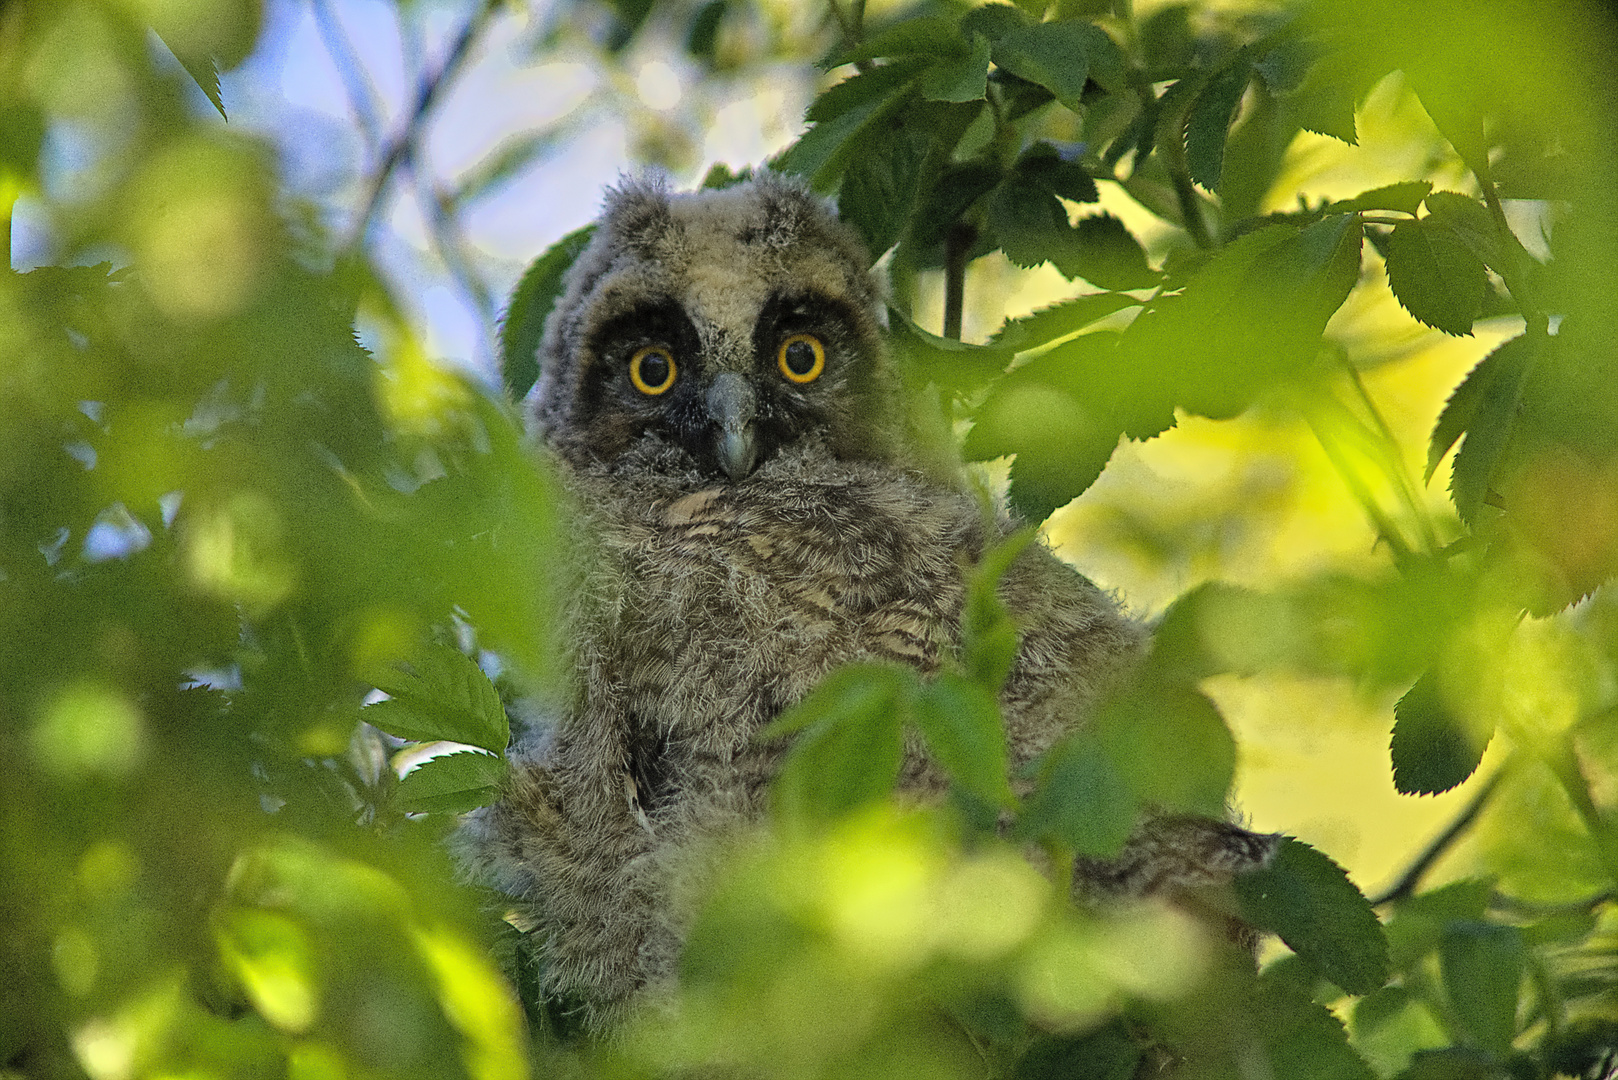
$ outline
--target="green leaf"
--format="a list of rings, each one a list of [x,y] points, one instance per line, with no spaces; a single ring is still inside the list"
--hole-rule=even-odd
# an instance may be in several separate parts
[[[1142,302],[1124,293],[1106,292],[1082,296],[1037,310],[1028,315],[1006,321],[991,339],[992,344],[1017,352],[1032,349],[1075,333],[1124,308],[1138,305]]]
[[[1434,671],[1423,674],[1395,706],[1395,724],[1390,745],[1395,789],[1404,794],[1435,794],[1452,789],[1471,776],[1480,762],[1489,739],[1477,739],[1469,725],[1449,709]]]
[[[1431,181],[1404,181],[1369,190],[1351,199],[1330,204],[1326,209],[1326,213],[1343,213],[1385,210],[1404,213],[1414,216],[1423,201],[1431,191]]]
[[[153,31],[175,57],[223,118],[229,121],[223,104],[217,62],[211,55],[194,55],[189,52],[183,54],[173,49],[158,31]]]
[[[1215,818],[1223,817],[1236,763],[1236,742],[1216,707],[1206,696],[1194,689],[1170,686],[1132,693],[1105,705],[1093,722],[1092,729],[1137,802],[1172,812],[1184,812]]]
[[[1440,191],[1429,194],[1424,201],[1429,213],[1426,220],[1435,225],[1444,227],[1474,255],[1485,264],[1499,271],[1505,263],[1499,231],[1488,209],[1478,200],[1454,192]]]
[[[1376,1074],[1350,1045],[1341,1021],[1328,1009],[1275,977],[1284,963],[1270,965],[1260,977],[1251,1023],[1262,1039],[1269,1073],[1275,1077],[1296,1077],[1311,1080],[1376,1080]]]
[[[889,341],[902,366],[922,381],[966,392],[978,390],[1004,371],[1012,356],[1008,350],[992,345],[973,345],[935,335],[921,328],[902,312],[889,307]]]
[[[1175,402],[1191,412],[1217,419],[1237,415],[1260,393],[1305,369],[1316,358],[1326,322],[1347,297],[1358,278],[1362,232],[1358,214],[1329,216],[1304,228],[1279,224],[1251,232],[1228,244],[1196,271],[1179,294],[1159,298],[1125,330],[1122,347],[1143,388],[1162,387],[1173,394]],[[1154,410],[1143,411],[1141,425],[1127,430],[1133,438],[1151,437],[1173,420]]]
[[[1435,430],[1434,445],[1440,440],[1439,429],[1446,433],[1458,427],[1464,416],[1465,438],[1453,461],[1450,488],[1452,499],[1463,521],[1471,525],[1477,522],[1495,470],[1511,438],[1527,378],[1534,367],[1545,337],[1525,334],[1504,343],[1474,369],[1450,401],[1458,413],[1450,419],[1448,405]],[[1475,391],[1466,388],[1474,377],[1480,381]]]
[[[434,757],[422,763],[401,780],[394,799],[396,807],[403,812],[460,813],[491,804],[498,799],[509,766],[500,757],[473,751],[464,751]]]
[[[564,275],[593,236],[595,226],[591,224],[574,231],[550,247],[527,268],[512,295],[502,323],[500,335],[500,368],[507,391],[515,399],[522,399],[532,389],[540,374],[538,356],[544,325],[560,294]]]
[[[1439,1049],[1418,1049],[1411,1057],[1409,1066],[1399,1074],[1397,1080],[1504,1080],[1512,1074],[1503,1071],[1498,1063],[1491,1055],[1469,1047],[1447,1047]]]
[[[1525,968],[1525,947],[1517,927],[1492,923],[1454,921],[1445,926],[1439,944],[1440,965],[1446,995],[1457,1018],[1474,1044],[1503,1059],[1510,1051],[1515,1036],[1519,990]]]
[[[1098,333],[1080,336],[1021,366],[996,384],[973,417],[973,426],[962,446],[968,460],[985,460],[1007,454],[1018,455],[1012,466],[1010,496],[1012,507],[1026,522],[1038,522],[1083,492],[1095,480],[1116,447],[1124,423],[1107,408],[1111,390],[1128,374],[1119,370],[1115,334]]]
[[[1386,264],[1388,283],[1399,301],[1416,320],[1452,335],[1469,335],[1481,307],[1487,280],[1484,263],[1448,227],[1429,218],[1399,223],[1389,237]]]
[[[1409,971],[1436,949],[1445,926],[1456,920],[1481,920],[1487,908],[1493,891],[1493,881],[1481,879],[1464,879],[1430,890],[1400,903],[1386,928],[1391,964],[1395,972]]]
[[[893,132],[891,138],[875,141],[869,152],[854,159],[843,178],[838,197],[838,215],[856,228],[864,240],[873,260],[879,259],[904,233],[914,207],[923,164],[929,149],[929,133],[908,125]]]
[[[900,115],[915,101],[915,69],[910,69],[910,76],[883,96],[868,98],[827,120],[815,123],[794,145],[788,148],[772,166],[775,170],[804,176],[817,191],[827,192],[837,187],[851,164],[874,152],[905,125]]]
[[[1365,995],[1385,984],[1389,971],[1387,942],[1374,910],[1336,862],[1307,845],[1288,837],[1281,843],[1270,866],[1238,877],[1234,882],[1243,917],[1253,925],[1275,933],[1323,976],[1351,994]]]
[[[1349,145],[1358,145],[1355,112],[1356,98],[1368,88],[1362,62],[1348,48],[1328,51],[1312,65],[1299,88],[1281,99],[1293,121],[1305,130],[1335,138]]]
[[[1100,28],[1085,22],[1057,21],[1040,23],[1006,33],[993,43],[992,57],[996,65],[1025,80],[1046,88],[1065,106],[1077,112],[1090,73],[1093,55],[1102,57],[1105,64],[1116,51],[1116,46]]]
[[[1127,1022],[1120,1017],[1095,1030],[1075,1035],[1040,1035],[1018,1061],[1012,1080],[1072,1080],[1077,1077],[1086,1080],[1131,1080],[1138,1075],[1144,1048]]]
[[[968,577],[966,601],[962,616],[961,662],[965,676],[997,695],[1014,666],[1019,644],[1016,628],[998,594],[999,585],[1005,573],[1033,540],[1034,530],[1025,528],[1016,531],[989,549]]]
[[[962,17],[959,27],[961,35],[968,38],[974,34],[979,34],[994,42],[1011,33],[1028,27],[1030,23],[1029,17],[1017,7],[1003,3],[988,3],[969,11]]]
[[[957,57],[968,54],[968,47],[952,20],[939,16],[923,16],[904,19],[868,38],[855,47],[836,54],[821,65],[827,69],[877,58],[923,55],[930,58]]]
[[[374,676],[374,684],[393,698],[364,708],[361,715],[366,722],[400,738],[422,741],[452,740],[503,754],[510,740],[508,720],[497,691],[473,659],[447,646],[433,646],[397,669]]]
[[[980,100],[985,97],[991,48],[989,39],[980,34],[971,34],[971,53],[958,58],[943,59],[926,70],[919,85],[925,99],[951,102],[964,102]]]
[[[872,106],[885,99],[897,88],[905,85],[926,69],[924,62],[912,61],[881,66],[865,72],[859,72],[823,91],[808,108],[804,118],[815,125],[828,122],[859,108]]]
[[[1192,179],[1208,191],[1218,192],[1222,172],[1225,148],[1230,126],[1252,75],[1250,64],[1238,62],[1216,74],[1199,92],[1187,118],[1185,138],[1187,162]]]
[[[1017,174],[1004,179],[990,196],[987,205],[989,223],[1006,257],[1015,264],[1026,269],[1036,267],[1060,253],[1071,230],[1066,211],[1050,189]]]
[[[1026,802],[1026,811],[1018,821],[1017,834],[1031,841],[1046,838],[1055,839],[1073,848],[1079,855],[1092,858],[1115,858],[1133,831],[1141,806],[1094,734],[1078,733],[1058,743],[1046,756],[1041,767],[1038,786]]]
[[[812,824],[834,820],[861,806],[888,797],[898,776],[903,756],[903,721],[917,692],[917,677],[909,670],[869,665],[852,665],[833,672],[809,696],[759,733],[761,741],[797,734],[772,787],[776,810],[791,820]]]
[[[1058,269],[1068,278],[1079,277],[1103,289],[1120,290],[1152,288],[1161,277],[1149,267],[1144,249],[1119,219],[1104,213],[1081,219],[1075,228],[1076,242],[1071,253],[1057,263]]]
[[[1003,722],[995,695],[981,684],[946,671],[924,686],[913,702],[912,713],[930,752],[956,782],[982,800],[1007,809],[1017,804],[1007,778],[1007,751]]]

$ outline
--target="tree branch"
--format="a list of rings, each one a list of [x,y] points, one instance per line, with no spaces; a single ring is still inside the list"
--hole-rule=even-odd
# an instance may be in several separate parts
[[[1417,857],[1388,890],[1369,902],[1375,907],[1407,898],[1413,895],[1422,878],[1474,822],[1512,765],[1509,759],[1484,782],[1461,812]]]
[[[451,83],[470,53],[473,45],[487,27],[500,0],[481,0],[479,8],[462,28],[438,70],[419,85],[414,103],[403,126],[387,146],[373,178],[347,246],[352,249],[361,245],[382,205],[383,197],[395,171],[413,156],[423,123],[434,107],[446,86]]]
[[[976,231],[971,225],[964,222],[957,222],[947,233],[945,241],[945,289],[942,336],[955,340],[961,339],[964,302],[964,279],[969,251],[976,239]]]

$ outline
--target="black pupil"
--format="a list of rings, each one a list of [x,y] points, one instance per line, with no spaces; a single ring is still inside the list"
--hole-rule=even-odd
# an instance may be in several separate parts
[[[670,374],[670,366],[668,357],[660,352],[651,352],[642,356],[640,363],[640,375],[643,382],[652,387],[660,387],[668,382]]]
[[[785,363],[789,370],[795,374],[801,376],[807,375],[814,367],[816,359],[815,350],[809,342],[800,339],[787,345],[785,351]]]

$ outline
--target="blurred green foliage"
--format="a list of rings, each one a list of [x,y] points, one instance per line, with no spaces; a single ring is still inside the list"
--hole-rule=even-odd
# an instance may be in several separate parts
[[[217,74],[252,51],[262,16],[251,0],[13,0],[0,6],[0,211],[27,194],[49,227],[58,263],[0,279],[0,753],[7,764],[0,814],[0,1071],[25,1076],[664,1076],[686,1069],[783,1076],[1079,1076],[1519,1078],[1610,1076],[1618,1050],[1618,618],[1608,581],[1618,569],[1618,220],[1612,24],[1597,7],[1368,0],[1300,5],[829,3],[810,34],[763,0],[559,4],[537,51],[591,33],[609,66],[661,33],[708,75],[818,61],[827,74],[801,137],[772,162],[834,197],[893,279],[893,344],[916,390],[975,461],[1009,463],[1009,504],[1034,524],[1088,490],[1120,450],[1200,418],[1278,415],[1307,426],[1377,535],[1375,560],[1247,586],[1200,584],[1168,608],[1141,677],[1025,777],[1007,777],[994,700],[1016,638],[993,588],[1011,545],[979,571],[958,666],[929,683],[885,668],[842,671],[773,729],[796,740],[777,788],[777,825],[739,842],[693,930],[678,999],[604,1046],[568,1040],[566,1005],[535,998],[541,945],[494,917],[499,901],[458,884],[442,842],[455,814],[497,795],[509,729],[503,700],[556,688],[556,556],[567,513],[506,401],[428,359],[366,249],[298,222],[269,148],[224,126]],[[1412,796],[1448,791],[1494,760],[1463,815],[1371,906],[1326,855],[1290,840],[1272,868],[1185,907],[1080,910],[1048,880],[1074,859],[1116,853],[1144,808],[1218,815],[1229,796],[1239,748],[1209,691],[1210,679],[1283,674],[1343,678],[1391,707],[1389,784]],[[1401,444],[1362,377],[1399,359],[1344,321],[1386,286],[1409,319],[1455,336],[1495,319],[1509,331],[1454,390],[1425,446]],[[1419,104],[1421,154],[1358,195],[1311,200],[1285,186],[1290,152],[1318,134],[1350,144],[1387,94]],[[536,336],[580,234],[537,259],[515,295],[502,339],[509,392],[532,385]],[[966,287],[995,300],[991,264],[1056,271],[1062,296],[974,344],[959,340]],[[904,739],[919,739],[955,781],[946,806],[901,806],[889,797]],[[1259,973],[1225,932],[1243,921],[1280,937]],[[491,185],[560,134],[494,152],[477,175]],[[1433,887],[1435,862],[1475,831],[1471,869]],[[66,181],[49,147],[65,138],[89,149]],[[934,282],[943,291],[943,335],[920,326]],[[357,312],[380,327],[374,355],[355,343]],[[504,10],[467,3],[467,35]],[[1449,476],[1448,508],[1423,493],[1433,475]]]

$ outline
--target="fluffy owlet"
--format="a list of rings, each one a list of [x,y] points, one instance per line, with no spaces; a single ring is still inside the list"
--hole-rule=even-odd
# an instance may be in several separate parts
[[[570,608],[573,684],[552,725],[515,757],[510,791],[468,827],[474,867],[527,906],[544,939],[547,991],[580,1002],[586,1026],[604,1028],[674,971],[685,917],[673,899],[682,859],[728,829],[760,818],[784,748],[752,737],[835,668],[853,661],[891,662],[934,673],[958,649],[966,573],[1013,524],[987,520],[973,496],[924,469],[905,436],[898,375],[882,344],[882,310],[867,251],[822,202],[793,181],[767,174],[728,189],[673,195],[655,184],[631,182],[610,195],[594,238],[573,267],[541,342],[541,378],[531,401],[538,436],[568,478],[580,536]],[[1014,770],[1081,721],[1100,691],[1140,653],[1145,632],[1108,596],[1037,543],[1025,550],[1002,579],[999,592],[1020,630],[1020,651],[1001,698]],[[1164,820],[1144,828],[1118,861],[1084,867],[1082,887],[1109,893],[1148,892],[1166,873],[1178,880],[1239,870],[1264,859],[1271,841],[1221,823]],[[938,774],[913,750],[902,780],[913,789],[937,785]]]

